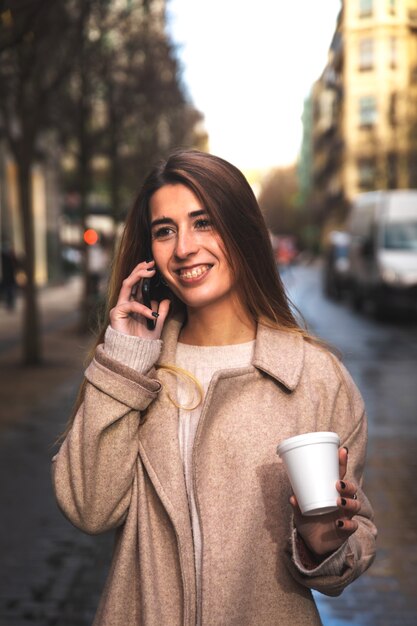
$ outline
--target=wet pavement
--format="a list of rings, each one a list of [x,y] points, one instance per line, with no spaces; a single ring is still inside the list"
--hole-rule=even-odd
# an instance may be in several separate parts
[[[111,536],[89,537],[70,525],[57,508],[51,488],[50,461],[56,447],[53,443],[64,428],[72,406],[81,377],[83,361],[90,339],[76,332],[78,317],[76,312],[81,286],[78,281],[41,292],[44,333],[44,364],[38,368],[24,368],[19,364],[20,356],[19,330],[21,301],[13,314],[0,308],[0,521],[0,626],[87,626],[91,625],[107,569],[111,547]]]
[[[42,292],[45,333],[45,364],[40,368],[20,368],[19,363],[19,318],[0,309],[0,524],[0,626],[90,626],[108,567],[112,535],[89,537],[71,526],[57,509],[50,484],[50,459],[55,450],[54,441],[65,426],[81,376],[83,359],[90,339],[76,334],[76,308],[81,286],[75,281],[64,287]],[[370,438],[365,488],[374,506],[379,533],[377,559],[369,571],[335,599],[315,594],[324,626],[417,626],[417,469],[417,323],[402,324],[398,322],[380,323],[353,312],[347,305],[324,300],[321,290],[319,268],[301,267],[290,271],[286,278],[291,295],[315,332],[340,349],[346,364],[364,395],[368,410]]]
[[[337,348],[364,397],[368,413],[369,433],[368,458],[364,488],[374,507],[376,523],[379,531],[377,557],[370,570],[356,581],[337,598],[328,598],[319,594],[315,594],[324,626],[417,626],[417,618],[417,373],[417,320],[393,320],[381,323],[365,315],[355,312],[345,303],[336,303],[325,299],[322,294],[320,269],[316,267],[300,267],[288,272],[286,282],[291,298],[302,312],[311,330]]]

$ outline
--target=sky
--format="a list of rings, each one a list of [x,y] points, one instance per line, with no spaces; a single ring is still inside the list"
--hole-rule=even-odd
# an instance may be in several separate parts
[[[169,31],[178,48],[177,52],[183,72],[183,81],[194,105],[205,115],[205,127],[209,134],[211,152],[230,161],[242,169],[267,169],[296,162],[302,138],[301,116],[304,102],[314,81],[318,78],[324,68],[341,0],[168,0]]]

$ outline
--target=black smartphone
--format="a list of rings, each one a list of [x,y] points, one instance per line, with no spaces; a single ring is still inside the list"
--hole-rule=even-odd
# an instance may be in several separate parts
[[[144,305],[150,309],[152,309],[151,303],[154,299],[158,302],[170,298],[170,292],[168,287],[162,282],[162,277],[157,269],[155,275],[151,277],[142,279],[142,301]],[[156,323],[156,319],[154,320],[147,318],[147,328],[150,330],[154,330]]]

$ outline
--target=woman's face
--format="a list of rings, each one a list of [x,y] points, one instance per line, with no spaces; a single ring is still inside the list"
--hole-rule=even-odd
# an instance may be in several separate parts
[[[221,239],[214,229],[208,214],[197,198],[189,188],[181,184],[169,184],[156,191],[150,200],[150,213],[153,257],[167,284],[179,299],[189,308],[197,308],[215,306],[233,306],[235,291],[235,282],[232,270],[223,251],[224,247]]]

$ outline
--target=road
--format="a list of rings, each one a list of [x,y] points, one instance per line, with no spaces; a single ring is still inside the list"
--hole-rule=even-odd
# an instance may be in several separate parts
[[[346,365],[362,393],[366,404],[369,423],[368,463],[365,478],[365,489],[374,507],[375,517],[379,532],[377,557],[369,572],[356,581],[338,598],[331,599],[315,594],[324,626],[417,626],[417,454],[417,321],[392,321],[383,323],[353,311],[344,303],[337,303],[327,300],[322,293],[320,267],[295,267],[284,276],[289,295],[306,320],[310,329],[339,350]]]
[[[45,365],[41,368],[23,369],[18,366],[19,319],[0,310],[0,491],[1,495],[0,572],[0,626],[90,626],[108,566],[112,535],[90,537],[73,528],[57,509],[50,485],[50,460],[54,450],[54,440],[63,429],[79,384],[83,357],[89,341],[73,332],[80,286],[75,283],[42,293],[42,308],[45,312]],[[316,597],[324,626],[417,626],[417,620],[417,458],[417,324],[380,323],[351,311],[347,305],[327,301],[322,295],[319,267],[296,267],[287,274],[286,281],[291,297],[301,310],[312,330],[340,350],[347,366],[364,395],[369,417],[369,448],[365,488],[374,506],[379,533],[377,558],[369,572],[356,581],[338,598]]]

